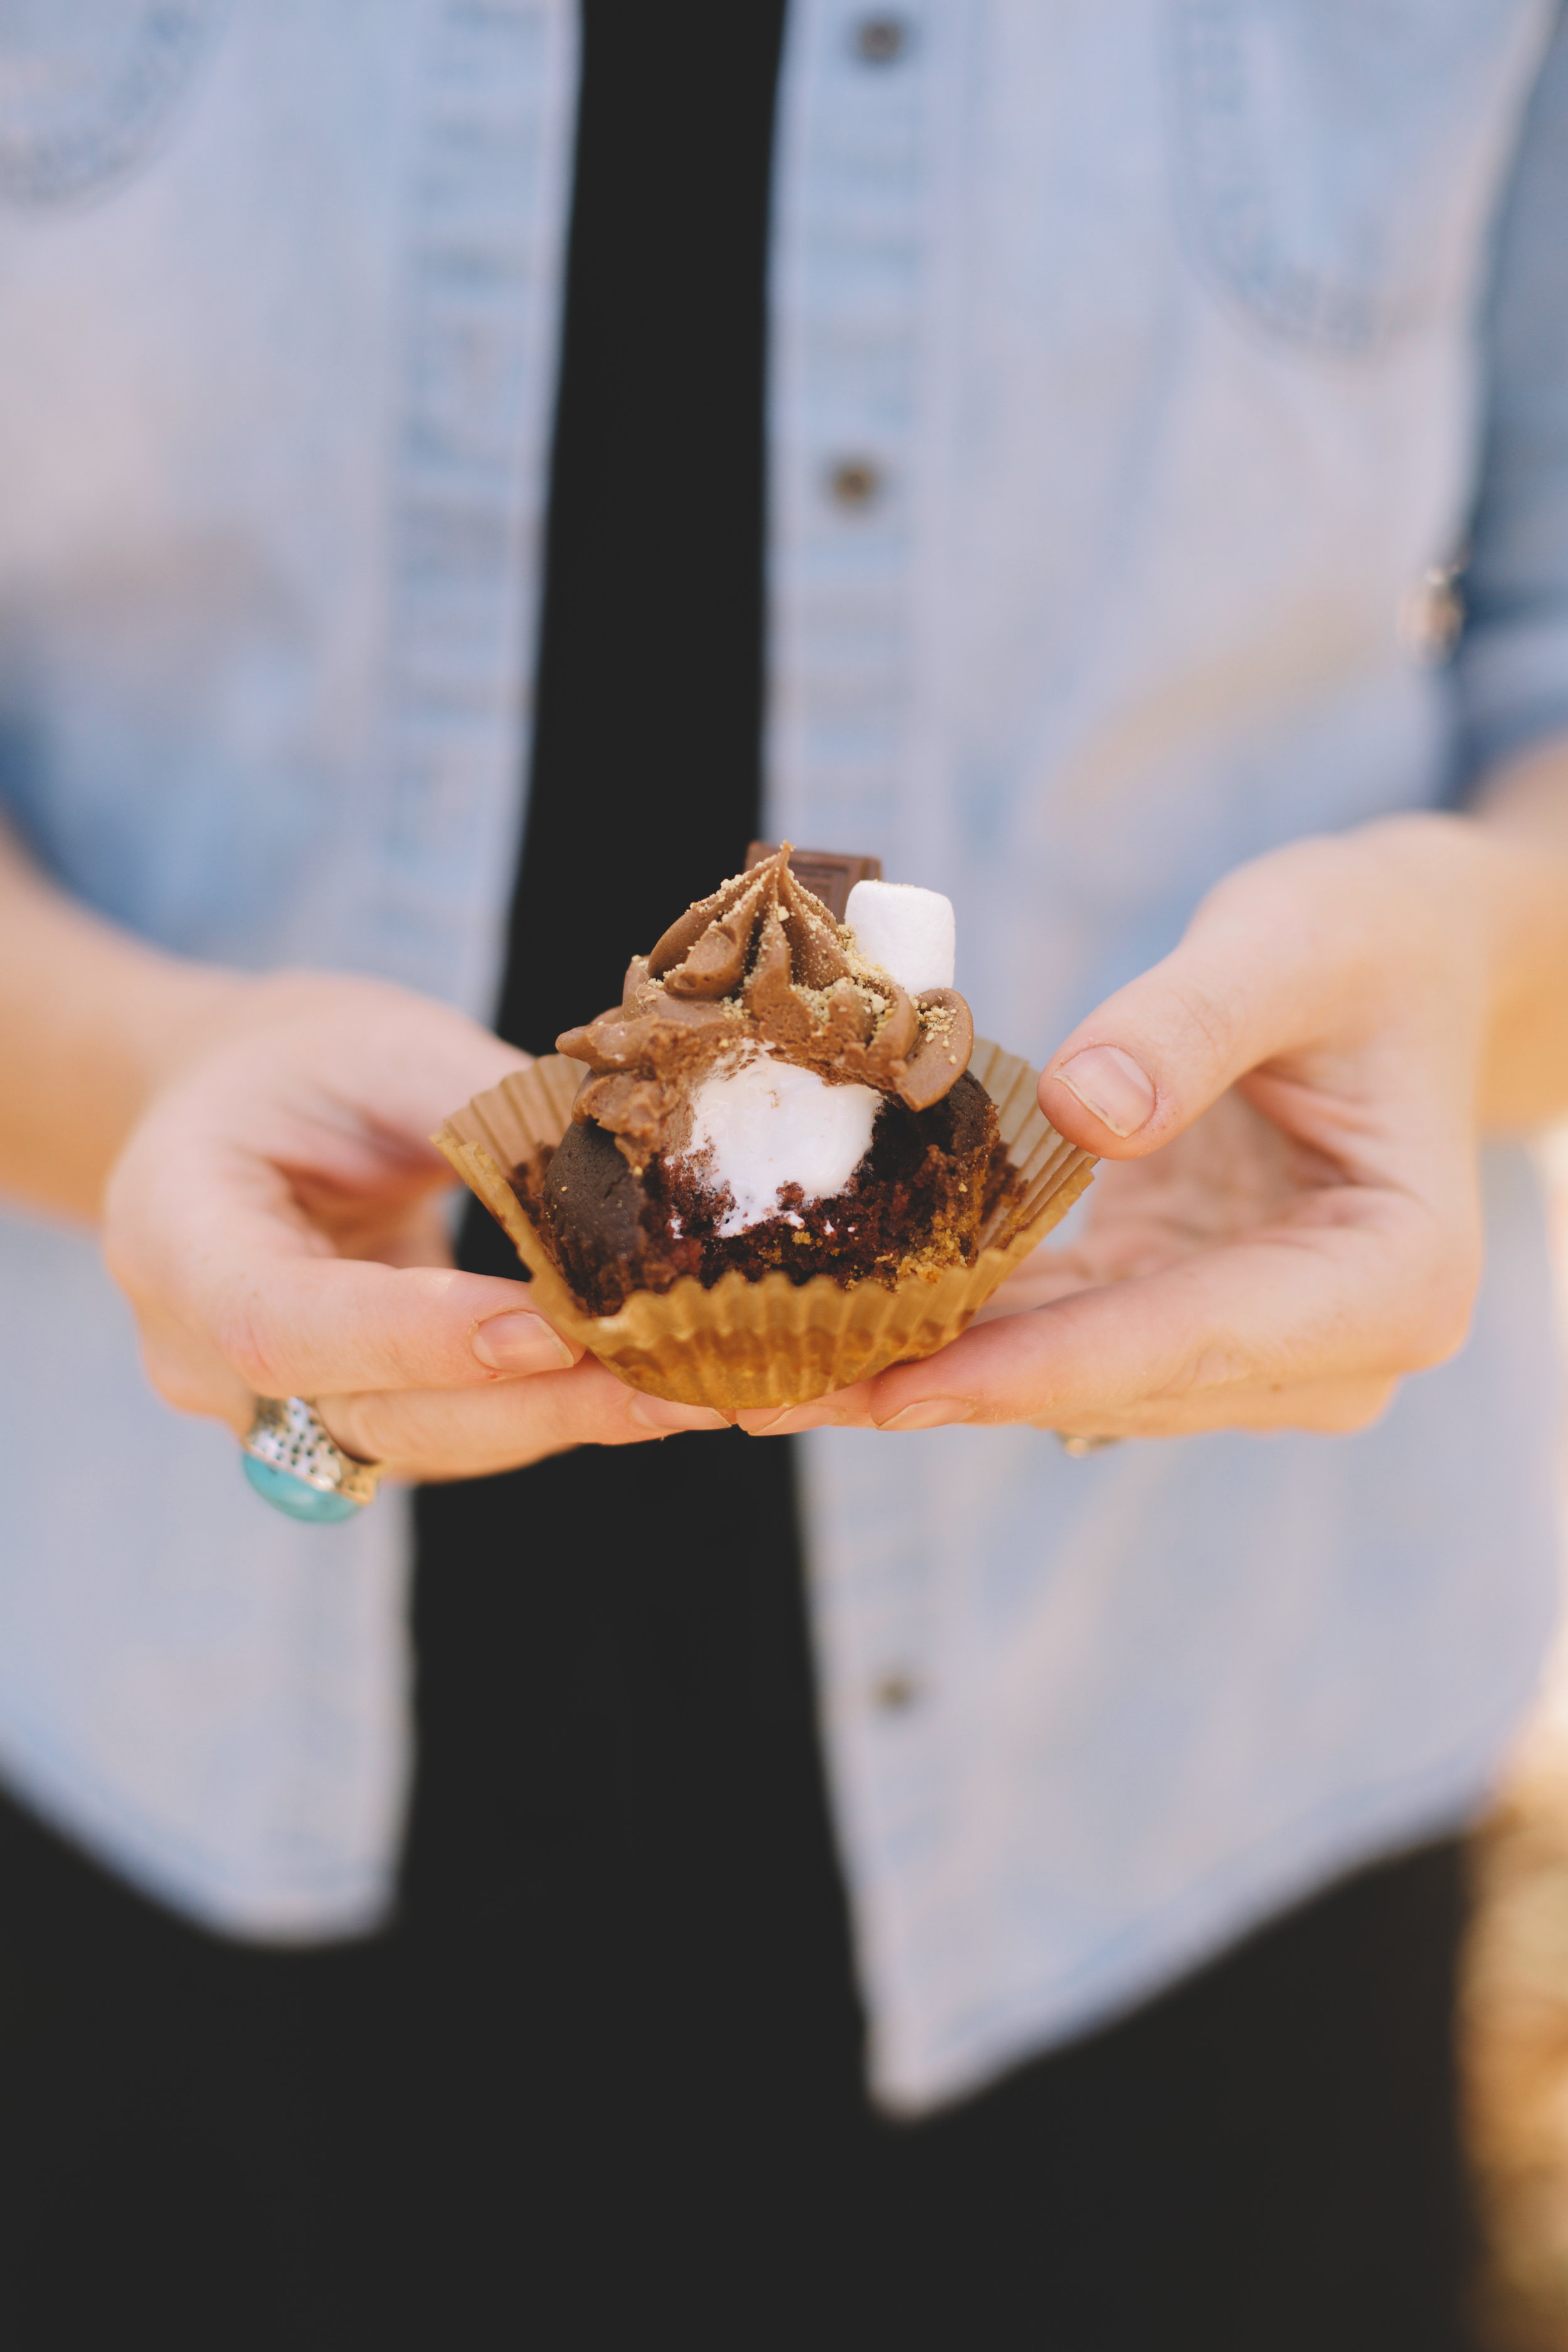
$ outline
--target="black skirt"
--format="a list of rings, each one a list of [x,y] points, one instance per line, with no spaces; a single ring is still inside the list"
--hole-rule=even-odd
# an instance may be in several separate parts
[[[924,2123],[883,2122],[864,2103],[832,1887],[812,1890],[797,1820],[777,1823],[794,1853],[774,1854],[765,1812],[713,1852],[709,1882],[612,1894],[576,1857],[501,1894],[513,1839],[496,1855],[498,1899],[477,1914],[444,1905],[417,1930],[325,1952],[272,1953],[211,1938],[144,1902],[0,1801],[0,2310],[16,2352],[63,2352],[141,2338],[185,2352],[429,2352],[429,2347],[616,2347],[662,2339],[707,2347],[1036,2346],[1053,2352],[1461,2352],[1469,2243],[1452,2050],[1454,1969],[1463,1918],[1463,1853],[1450,1842],[1383,1864],[1330,1891],[1136,2014]],[[561,1820],[575,1808],[566,1755],[545,1804]],[[768,1740],[727,1759],[742,1782]],[[719,1921],[718,1940],[692,1952],[698,1920]],[[803,1898],[798,1916],[780,1917],[781,1886]]]

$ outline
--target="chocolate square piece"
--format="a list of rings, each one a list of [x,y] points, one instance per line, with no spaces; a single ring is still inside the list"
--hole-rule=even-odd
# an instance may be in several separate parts
[[[803,848],[791,850],[790,867],[805,887],[827,907],[837,921],[844,921],[849,891],[860,880],[882,880],[882,863],[879,857]],[[751,843],[746,860],[747,869],[775,855],[779,845],[763,842]]]

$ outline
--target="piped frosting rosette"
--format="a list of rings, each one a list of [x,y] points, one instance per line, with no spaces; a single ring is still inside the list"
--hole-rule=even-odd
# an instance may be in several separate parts
[[[434,1141],[510,1234],[547,1318],[633,1387],[667,1399],[732,1411],[801,1403],[948,1345],[1053,1227],[1091,1180],[1093,1160],[1051,1129],[1037,1107],[1034,1067],[973,1033],[967,1004],[949,985],[905,986],[789,872],[789,845],[695,905],[628,969],[621,1005],[559,1040],[564,1051],[518,1071],[450,1117]],[[964,1263],[918,1251],[890,1276],[727,1270],[706,1281],[683,1273],[658,1288],[632,1288],[614,1313],[595,1313],[564,1276],[540,1223],[540,1182],[574,1118],[606,1131],[633,1171],[692,1147],[693,1111],[758,1056],[816,1075],[827,1088],[868,1088],[918,1114],[942,1099],[965,1068],[994,1103],[1005,1163]]]
[[[558,1040],[562,1052],[589,1066],[574,1114],[611,1132],[635,1171],[653,1153],[682,1146],[691,1097],[703,1074],[755,1050],[831,1081],[889,1094],[918,1113],[942,1097],[969,1062],[974,1038],[968,1005],[950,985],[910,990],[859,952],[855,936],[792,874],[788,845],[693,906],[660,937],[650,955],[631,960],[620,1007]]]

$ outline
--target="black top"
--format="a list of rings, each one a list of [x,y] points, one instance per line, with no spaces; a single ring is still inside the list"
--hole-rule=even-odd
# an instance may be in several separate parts
[[[689,904],[741,866],[758,825],[762,690],[765,258],[773,99],[784,0],[588,0],[583,13],[584,68],[552,475],[531,788],[500,1031],[535,1053],[618,999],[625,966]]]
[[[751,2116],[782,2151],[788,2115],[858,2099],[858,2018],[817,1747],[789,1444],[720,1433],[561,1456],[515,1475],[423,1491],[417,1515],[418,1771],[405,1882],[407,1926],[470,2038],[467,2063],[484,2068],[566,2166],[668,2162],[677,2139],[711,2167]],[[772,120],[783,0],[588,0],[531,796],[500,1028],[534,1051],[617,998],[626,957],[739,865],[757,827],[763,611],[764,272]],[[510,1246],[477,1208],[464,1235],[466,1264],[516,1275]]]

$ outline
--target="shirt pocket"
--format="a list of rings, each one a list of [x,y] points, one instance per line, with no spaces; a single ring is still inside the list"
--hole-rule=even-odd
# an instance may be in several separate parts
[[[226,0],[0,0],[0,205],[24,209],[50,208],[98,194],[124,181],[158,149],[206,58],[226,11]]]
[[[1544,0],[1168,0],[1168,61],[1173,100],[1179,205],[1187,238],[1204,272],[1275,338],[1346,354],[1381,351],[1451,310],[1469,288],[1521,98],[1544,44],[1549,11]]]

